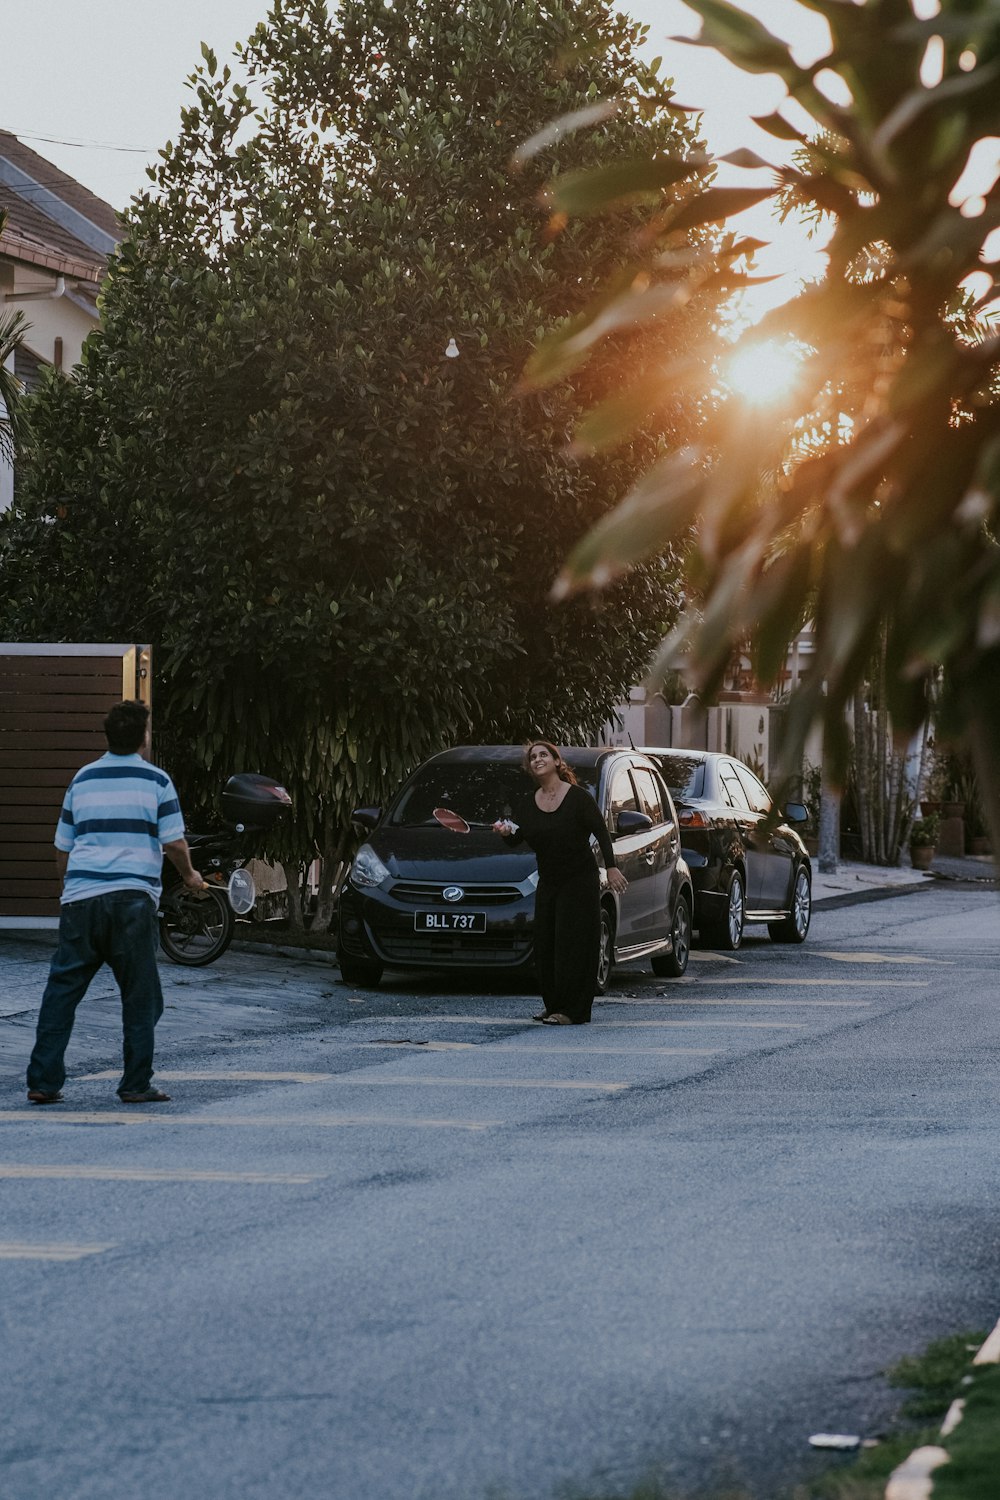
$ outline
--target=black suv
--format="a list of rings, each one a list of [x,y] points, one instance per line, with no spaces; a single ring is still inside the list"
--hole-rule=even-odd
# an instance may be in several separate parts
[[[368,832],[340,896],[338,958],[345,981],[360,984],[377,984],[385,968],[526,967],[531,964],[536,864],[530,849],[508,846],[490,828],[495,819],[513,815],[534,787],[521,765],[521,747],[488,745],[457,747],[429,759],[412,774],[387,809],[357,808],[352,819]],[[630,884],[624,895],[602,889],[602,937],[597,981],[599,993],[606,989],[612,963],[649,956],[655,974],[677,978],[685,972],[689,956],[693,895],[690,873],[682,856],[677,818],[666,784],[648,757],[625,749],[564,749],[563,754],[581,785],[594,796],[609,826],[617,862]],[[436,814],[452,812],[468,825],[468,832],[453,832]]]
[[[727,755],[696,750],[644,747],[644,754],[656,763],[670,790],[678,812],[684,855],[692,874],[695,892],[694,922],[704,945],[731,951],[740,948],[746,923],[766,923],[773,941],[793,944],[805,941],[811,918],[811,862],[800,831],[809,818],[806,806],[791,801],[777,816],[767,790],[746,765]]]

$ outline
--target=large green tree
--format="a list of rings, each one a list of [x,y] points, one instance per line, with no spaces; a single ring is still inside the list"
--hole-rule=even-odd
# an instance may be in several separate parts
[[[738,206],[776,194],[835,220],[827,273],[747,335],[793,338],[809,351],[796,394],[769,424],[750,417],[737,399],[722,402],[702,441],[662,466],[573,552],[559,586],[562,593],[607,579],[695,528],[688,568],[696,610],[682,625],[693,668],[707,686],[720,679],[735,639],[750,639],[759,678],[772,681],[782,669],[787,642],[807,614],[816,622],[814,670],[792,706],[787,748],[794,751],[810,721],[825,717],[828,744],[843,764],[846,750],[845,707],[868,673],[875,645],[882,641],[884,705],[904,735],[917,728],[928,712],[930,687],[944,669],[939,721],[970,746],[987,796],[995,846],[1000,849],[1000,412],[995,389],[1000,336],[985,310],[996,305],[1000,184],[989,175],[977,200],[958,188],[975,145],[1000,135],[1000,12],[994,0],[942,0],[934,17],[916,18],[908,0],[806,0],[830,25],[831,49],[810,66],[798,65],[786,44],[728,0],[687,0],[703,20],[699,41],[750,72],[778,73],[813,125],[805,131],[782,109],[757,123],[779,140],[810,147],[806,158],[783,169],[770,187],[708,190],[650,223],[642,253],[661,258],[695,225],[719,220]],[[531,371],[540,389],[567,370],[565,334],[542,347]],[[612,290],[579,327],[599,331],[621,296]],[[825,438],[812,456],[802,456],[802,432],[826,420]],[[642,266],[633,235],[618,261],[634,276]],[[693,178],[702,165],[678,160],[676,170]],[[741,166],[765,165],[741,151]]]
[[[333,19],[322,0],[279,0],[229,70],[205,47],[178,138],[164,149],[151,192],[135,202],[102,299],[104,325],[72,381],[52,379],[34,401],[25,497],[0,553],[0,608],[8,633],[150,638],[158,649],[158,723],[169,732],[171,761],[190,799],[239,766],[275,771],[296,796],[298,848],[335,846],[355,801],[379,799],[417,760],[454,738],[592,734],[644,666],[677,601],[669,547],[597,604],[555,609],[547,595],[565,549],[614,503],[664,444],[690,438],[700,397],[650,416],[630,446],[611,456],[570,453],[567,445],[582,408],[640,364],[668,363],[682,343],[702,341],[714,313],[711,294],[690,302],[669,337],[652,328],[619,369],[534,396],[517,389],[526,356],[541,327],[579,314],[594,282],[610,272],[621,227],[641,224],[641,204],[669,202],[674,173],[652,183],[625,179],[611,224],[586,216],[560,235],[538,193],[553,171],[567,184],[608,152],[664,158],[698,149],[692,128],[667,109],[654,73],[638,57],[642,31],[601,0],[423,0],[415,6],[344,0]],[[566,110],[599,127],[555,131],[518,172],[509,167],[516,145]]]

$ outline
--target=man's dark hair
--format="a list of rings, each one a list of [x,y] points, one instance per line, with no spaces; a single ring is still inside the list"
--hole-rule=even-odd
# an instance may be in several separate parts
[[[149,718],[149,708],[139,700],[127,700],[113,706],[104,720],[104,729],[110,753],[125,755],[137,752],[143,743]]]

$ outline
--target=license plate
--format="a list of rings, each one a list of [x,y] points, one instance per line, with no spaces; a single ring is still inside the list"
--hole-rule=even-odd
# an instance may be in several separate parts
[[[486,912],[466,912],[452,911],[430,912],[425,911],[415,913],[415,930],[419,932],[431,932],[446,933],[459,932],[486,933]]]

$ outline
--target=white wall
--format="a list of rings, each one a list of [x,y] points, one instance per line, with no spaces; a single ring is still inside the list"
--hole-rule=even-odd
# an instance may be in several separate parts
[[[25,346],[48,364],[56,363],[56,338],[62,338],[62,367],[67,372],[80,361],[83,342],[92,330],[98,326],[98,320],[73,303],[67,295],[56,299],[8,303],[5,309],[19,308],[23,313],[28,327],[24,339]],[[42,285],[42,277],[33,277],[32,286]]]
[[[7,313],[20,309],[25,320],[24,346],[46,363],[55,364],[57,355],[56,339],[62,339],[62,369],[67,372],[80,361],[83,343],[90,332],[98,326],[98,319],[72,299],[72,282],[67,283],[68,292],[61,297],[24,301],[7,301],[9,294],[45,292],[55,288],[57,279],[53,273],[18,262],[0,260],[0,311]],[[13,499],[13,471],[0,459],[0,512],[9,508]]]

